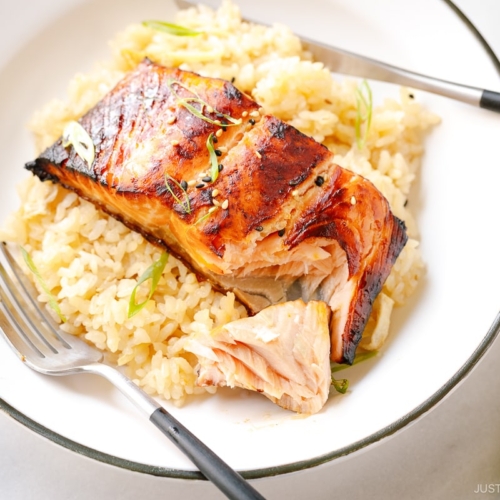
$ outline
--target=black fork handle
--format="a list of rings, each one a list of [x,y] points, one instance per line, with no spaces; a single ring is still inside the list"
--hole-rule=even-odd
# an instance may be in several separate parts
[[[150,421],[157,427],[178,447],[183,451],[198,468],[206,478],[213,482],[230,500],[265,500],[265,498],[256,490],[237,472],[230,467],[219,457],[163,408],[158,408],[150,415]]]
[[[486,109],[493,111],[500,112],[500,93],[488,90],[484,90],[481,97],[480,103],[480,107]]]

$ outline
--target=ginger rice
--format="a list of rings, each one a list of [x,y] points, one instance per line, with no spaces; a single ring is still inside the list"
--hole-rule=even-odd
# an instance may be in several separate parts
[[[111,42],[112,57],[88,75],[78,75],[71,81],[66,102],[55,100],[34,115],[30,124],[38,153],[57,140],[67,122],[77,119],[97,103],[124,75],[146,57],[157,63],[193,71],[205,76],[234,79],[235,85],[262,105],[266,113],[277,116],[332,149],[338,164],[368,178],[388,199],[394,214],[406,223],[410,239],[397,261],[375,305],[361,344],[364,349],[380,349],[388,334],[393,305],[402,305],[415,289],[424,271],[415,222],[406,205],[412,183],[419,170],[425,136],[440,119],[416,102],[408,89],[402,88],[398,99],[389,99],[373,109],[371,125],[361,150],[356,144],[355,122],[357,113],[356,90],[360,82],[349,80],[338,81],[320,62],[313,62],[291,31],[283,26],[266,27],[242,22],[239,9],[228,0],[216,11],[204,6],[179,12],[175,23],[205,32],[200,36],[180,37],[156,31],[139,24],[129,26]],[[180,261],[170,256],[157,289],[143,310],[129,320],[127,312],[130,295],[140,275],[161,255],[161,250],[76,195],[55,184],[41,182],[31,175],[19,186],[20,206],[0,232],[1,240],[21,243],[32,258],[68,321],[60,325],[63,330],[82,337],[105,352],[109,362],[125,367],[135,382],[147,392],[182,404],[188,395],[216,391],[195,386],[195,356],[182,350],[191,333],[206,332],[219,325],[246,316],[246,309],[236,301],[232,293],[220,294],[206,282],[200,282]],[[139,289],[137,301],[145,300],[149,288],[145,284]],[[39,301],[48,302],[40,287]]]

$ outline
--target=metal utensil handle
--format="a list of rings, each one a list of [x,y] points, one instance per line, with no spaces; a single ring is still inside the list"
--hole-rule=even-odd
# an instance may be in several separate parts
[[[336,72],[364,78],[383,81],[411,87],[437,94],[475,106],[481,107],[493,111],[500,112],[500,93],[447,81],[431,77],[407,70],[376,60],[305,38],[301,38],[304,48],[312,53],[315,58],[324,63],[326,67]]]
[[[98,363],[83,366],[79,371],[98,374],[104,377],[114,385],[138,408],[147,415],[150,421],[159,429],[197,466],[201,473],[215,485],[231,500],[266,500],[263,496],[256,490],[238,473],[233,469],[153,399],[145,393],[128,378],[112,367]]]

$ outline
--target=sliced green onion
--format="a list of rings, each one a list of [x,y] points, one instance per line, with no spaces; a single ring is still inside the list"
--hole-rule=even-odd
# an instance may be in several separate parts
[[[343,370],[359,363],[367,360],[377,355],[379,351],[369,351],[361,354],[357,354],[354,360],[352,365],[340,364],[331,364],[332,382],[333,387],[341,394],[345,394],[349,386],[349,381],[346,379],[336,379],[333,377],[333,373]]]
[[[356,115],[355,126],[356,142],[359,150],[364,148],[371,124],[373,103],[372,100],[372,91],[367,81],[364,79],[356,90]],[[361,133],[361,127],[364,123],[364,132],[362,137]]]
[[[131,294],[129,303],[128,318],[131,318],[144,308],[147,303],[151,298],[156,289],[163,272],[167,263],[169,255],[167,252],[163,252],[158,260],[156,261],[149,267],[146,270],[139,279]],[[138,304],[136,302],[136,293],[139,286],[151,278],[150,290],[146,300]]]
[[[92,166],[95,156],[95,147],[91,138],[85,129],[81,125],[81,124],[75,121],[70,121],[65,127],[63,131],[62,140],[63,140],[62,144],[65,148],[72,145],[75,150],[76,154],[86,161],[89,167]]]
[[[195,226],[201,223],[207,219],[211,214],[212,213],[208,213],[198,219],[194,224]]]
[[[226,127],[241,125],[242,119],[236,119],[213,108],[194,91],[185,86],[177,80],[171,79],[168,84],[172,94],[176,99],[179,105],[184,107],[193,115],[211,124],[217,125],[225,128]],[[175,84],[191,93],[195,95],[196,97],[181,98],[176,92],[172,85]],[[209,109],[211,113],[215,113],[230,123],[223,123],[219,120],[214,120],[204,115],[203,112],[205,107]],[[199,110],[190,103],[195,102],[201,104],[201,110]]]
[[[213,183],[218,178],[219,172],[219,168],[217,156],[215,152],[214,144],[213,140],[214,134],[210,133],[209,137],[208,137],[206,145],[209,152],[211,167],[211,177]]]
[[[203,34],[203,31],[198,31],[187,28],[179,25],[161,21],[153,20],[143,21],[143,25],[152,29],[165,32],[172,35],[179,36],[197,36]]]
[[[332,362],[331,368],[331,372],[334,373],[348,368],[362,362],[372,358],[373,357],[377,356],[378,352],[379,351],[366,351],[368,352],[361,353],[356,355],[352,365],[342,364],[333,364]]]
[[[30,270],[35,276],[39,284],[47,296],[49,305],[55,312],[58,315],[62,322],[67,322],[67,319],[62,313],[55,297],[51,292],[47,284],[41,275],[31,257],[26,250],[22,247],[20,247],[21,253],[23,257],[26,264]]]
[[[332,375],[332,384],[336,391],[344,395],[347,391],[349,386],[349,381],[346,379],[335,379]]]
[[[190,104],[188,100],[184,99],[179,99],[178,101],[179,105],[180,105],[187,109],[190,113],[199,118],[209,123],[217,125],[219,124],[216,121],[209,118],[204,115],[202,111],[200,111],[192,105]]]
[[[179,204],[183,207],[185,213],[190,214],[191,212],[190,200],[188,194],[176,180],[167,174],[166,173],[165,180],[166,188],[176,201]],[[168,181],[172,181],[184,194],[185,200],[183,201],[175,194],[170,185]]]
[[[209,218],[219,207],[212,207],[206,214],[198,219],[194,224],[195,225],[197,225],[202,222]]]

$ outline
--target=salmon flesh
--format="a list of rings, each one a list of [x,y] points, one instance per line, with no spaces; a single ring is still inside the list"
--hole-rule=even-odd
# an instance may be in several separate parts
[[[328,397],[331,384],[331,372],[329,360],[330,344],[328,325],[330,313],[329,307],[322,301],[310,301],[306,304],[301,299],[270,306],[252,317],[234,321],[213,330],[210,334],[196,333],[186,344],[185,349],[195,354],[199,360],[198,371],[198,386],[220,386],[239,387],[261,393],[280,406],[298,413],[311,414],[317,413],[324,405]]]
[[[373,303],[407,239],[404,224],[392,214],[387,200],[368,180],[335,164],[331,151],[274,116],[262,115],[259,105],[228,81],[203,77],[191,72],[167,68],[145,60],[78,121],[94,143],[95,157],[91,165],[61,138],[26,167],[41,179],[57,182],[93,203],[154,243],[166,247],[200,275],[221,289],[233,291],[253,314],[272,305],[299,299],[325,302],[330,309],[331,361],[352,363]]]

